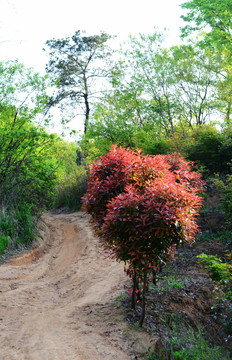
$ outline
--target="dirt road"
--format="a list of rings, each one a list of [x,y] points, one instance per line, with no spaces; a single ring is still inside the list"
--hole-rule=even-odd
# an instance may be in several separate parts
[[[105,258],[102,250],[88,223],[88,218],[82,212],[68,214],[46,214],[44,218],[46,229],[39,247],[30,252],[15,258],[0,266],[0,360],[109,360],[113,359],[122,360],[131,359],[128,350],[128,345],[125,341],[123,325],[120,325],[120,315],[115,305],[115,298],[123,291],[123,283],[128,281],[123,271],[123,265]],[[118,317],[118,322],[111,322]]]

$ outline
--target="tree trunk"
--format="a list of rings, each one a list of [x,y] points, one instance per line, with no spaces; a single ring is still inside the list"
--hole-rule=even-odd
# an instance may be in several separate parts
[[[135,309],[136,301],[136,296],[137,280],[137,276],[136,271],[134,271],[133,282],[133,287],[132,294],[131,305],[132,309]]]
[[[90,110],[88,98],[88,93],[86,93],[84,94],[85,110],[85,115],[84,130],[84,134],[86,134],[88,128],[89,118]]]
[[[227,125],[230,125],[231,119],[230,121],[231,110],[232,106],[231,108],[231,103],[232,102],[228,101],[226,112],[225,123],[226,121]]]
[[[152,271],[152,281],[154,285],[157,285],[157,270],[156,272],[153,268]]]
[[[144,274],[143,285],[143,289],[142,306],[142,310],[140,320],[139,326],[142,327],[145,316],[145,312],[146,300],[146,295],[147,279],[147,273],[145,270]]]

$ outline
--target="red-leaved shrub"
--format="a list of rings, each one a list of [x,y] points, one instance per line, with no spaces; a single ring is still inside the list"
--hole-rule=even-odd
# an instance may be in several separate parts
[[[193,240],[198,230],[196,219],[202,199],[198,192],[203,190],[203,182],[200,174],[192,171],[192,164],[188,162],[178,154],[150,156],[144,156],[139,149],[135,153],[131,150],[113,146],[111,151],[93,164],[90,171],[90,177],[87,193],[83,199],[84,209],[92,216],[104,247],[118,260],[124,261],[127,266],[127,273],[133,276],[135,280],[137,274],[143,277],[144,284],[143,291],[143,308],[140,325],[142,325],[145,314],[145,295],[147,279],[147,275],[152,269],[156,270],[162,260],[169,259],[177,245],[189,242]],[[136,284],[134,280],[134,293]]]

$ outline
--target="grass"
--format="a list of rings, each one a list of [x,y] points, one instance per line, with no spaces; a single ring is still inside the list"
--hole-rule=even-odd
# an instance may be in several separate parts
[[[115,301],[124,300],[125,296],[125,294],[124,293],[120,293],[115,299]]]
[[[176,276],[166,276],[162,277],[158,277],[160,281],[161,279],[163,284],[165,285],[160,285],[161,290],[167,290],[172,288],[176,289],[180,289],[184,287],[184,283],[176,278]]]
[[[5,235],[0,235],[0,253],[1,253],[6,250],[7,247],[9,242],[9,237]]]
[[[147,354],[147,359],[150,360],[230,360],[230,354],[226,353],[222,347],[216,346],[210,346],[210,344],[205,338],[206,334],[201,330],[194,330],[189,326],[185,322],[183,318],[178,314],[166,314],[166,326],[163,339],[163,347],[157,352],[150,352],[150,349],[148,349]]]
[[[159,289],[163,291],[171,289],[180,289],[184,288],[185,283],[188,278],[187,276],[180,276],[175,274],[173,270],[169,265],[165,270],[165,274],[158,274],[157,277],[158,284],[157,285]]]
[[[27,205],[23,206],[22,205],[15,209],[0,209],[0,262],[3,262],[7,259],[12,255],[26,249],[32,244],[33,240],[39,236],[39,232],[37,224],[38,216],[33,215],[32,212],[31,206]]]

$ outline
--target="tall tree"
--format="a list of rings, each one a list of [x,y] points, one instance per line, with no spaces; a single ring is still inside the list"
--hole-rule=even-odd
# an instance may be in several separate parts
[[[143,89],[141,94],[143,98],[147,100],[146,113],[156,126],[162,127],[168,136],[173,135],[174,134],[175,102],[175,98],[170,90],[170,86],[172,82],[173,72],[168,61],[168,52],[162,47],[163,39],[163,34],[156,32],[152,35],[148,35],[140,34],[140,38],[131,38],[131,49],[125,54],[129,60],[129,64],[132,69],[132,75],[131,77],[135,88]]]
[[[49,107],[59,104],[61,108],[67,110],[67,106],[73,106],[73,110],[82,107],[84,111],[85,118],[84,123],[84,133],[86,133],[88,126],[90,114],[90,100],[98,94],[102,83],[102,79],[109,76],[109,72],[106,65],[106,60],[112,52],[106,42],[112,37],[104,32],[99,35],[89,36],[85,36],[79,29],[73,36],[62,39],[53,39],[46,42],[49,52],[50,59],[46,67],[47,72],[52,75],[56,89],[48,104]]]
[[[176,46],[171,48],[170,53],[170,60],[173,65],[172,69],[174,74],[173,79],[173,88],[176,95],[176,113],[178,121],[180,122],[182,127],[190,126],[190,127],[203,125],[210,121],[220,107],[216,100],[217,94],[217,85],[220,78],[219,73],[222,69],[218,60],[208,49],[202,49],[196,46],[195,47],[182,45],[183,46]]]

